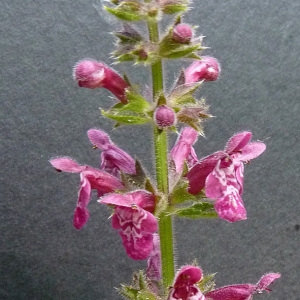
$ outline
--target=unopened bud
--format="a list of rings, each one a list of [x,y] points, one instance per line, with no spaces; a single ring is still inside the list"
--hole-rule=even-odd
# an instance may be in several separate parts
[[[174,111],[170,108],[164,105],[160,105],[162,106],[157,107],[154,114],[154,118],[155,122],[159,128],[164,128],[172,126],[175,124],[175,115]]]
[[[129,86],[127,82],[115,71],[103,63],[92,60],[82,60],[75,65],[73,72],[73,78],[77,81],[79,86],[93,89],[102,87],[107,89],[117,97],[121,102],[126,103],[127,101],[125,97],[125,89]]]
[[[193,31],[190,25],[183,23],[179,23],[181,24],[176,25],[173,30],[173,40],[180,43],[189,43],[191,40],[193,36]]]
[[[203,56],[201,60],[198,60],[194,62],[184,71],[185,79],[185,84],[189,84],[201,81],[203,80],[208,81],[215,81],[218,77],[220,73],[221,69],[219,62],[215,58],[206,56]]]

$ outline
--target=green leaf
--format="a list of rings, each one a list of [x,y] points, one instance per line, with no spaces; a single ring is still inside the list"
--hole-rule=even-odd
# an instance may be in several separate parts
[[[140,291],[138,294],[136,299],[139,300],[157,300],[157,296],[151,292],[149,291]]]
[[[143,19],[143,17],[140,12],[140,10],[139,3],[138,3],[127,1],[123,2],[115,8],[107,7],[109,6],[104,6],[104,9],[113,15],[122,20],[134,22],[135,21],[139,21]]]
[[[180,106],[184,104],[196,104],[197,102],[193,96],[193,94],[198,87],[203,83],[201,82],[197,82],[192,84],[186,85],[181,85],[179,86],[174,88],[168,98],[168,99],[172,104],[172,106]]]
[[[139,161],[137,159],[135,163],[136,174],[128,174],[122,173],[121,175],[123,184],[130,190],[137,189],[144,189],[145,187],[147,178],[143,169]]]
[[[141,95],[137,93],[132,89],[130,89],[126,91],[126,97],[128,101],[127,105],[126,103],[121,109],[120,107],[120,111],[131,111],[139,113],[145,113],[149,111],[151,107],[150,103]]]
[[[193,201],[197,199],[192,195],[188,193],[188,182],[186,181],[180,181],[174,188],[170,196],[172,206],[173,205],[182,203],[186,201]]]
[[[139,290],[131,286],[122,285],[120,289],[118,289],[119,293],[124,297],[126,297],[126,299],[129,299],[136,300],[139,292]]]
[[[189,207],[179,209],[174,213],[178,216],[181,217],[194,219],[201,218],[215,218],[218,216],[214,209],[214,207],[212,203],[206,202],[202,202],[200,203],[196,203]]]
[[[172,14],[176,13],[185,12],[188,8],[188,1],[180,1],[183,3],[177,4],[168,4],[164,5],[163,10],[164,13],[167,14]]]
[[[197,45],[183,45],[179,46],[174,49],[171,49],[168,51],[160,53],[162,57],[168,58],[171,59],[176,59],[185,57],[189,56],[194,53],[193,52],[198,50],[201,48],[200,45],[196,44]]]
[[[144,124],[150,121],[151,119],[147,116],[145,115],[127,111],[122,111],[111,109],[107,111],[101,110],[102,115],[115,121],[118,123],[130,125],[140,124]]]
[[[214,280],[215,274],[216,273],[212,274],[205,275],[197,285],[201,291],[201,292],[205,294],[214,289],[215,287],[215,282]]]

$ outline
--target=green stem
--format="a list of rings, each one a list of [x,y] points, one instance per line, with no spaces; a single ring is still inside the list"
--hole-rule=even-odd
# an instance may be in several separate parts
[[[166,213],[161,213],[159,217],[159,230],[161,250],[163,284],[166,289],[171,285],[174,278],[174,259],[173,238],[172,217],[165,214]],[[155,156],[156,174],[157,186],[160,192],[164,195],[160,201],[167,201],[169,192],[168,179],[168,137],[166,131],[158,129],[155,125],[154,132]],[[153,96],[154,99],[158,97],[163,90],[163,73],[162,60],[160,59],[152,65],[151,68],[152,74]],[[149,20],[148,25],[150,41],[156,43],[159,41],[158,22],[150,21]]]

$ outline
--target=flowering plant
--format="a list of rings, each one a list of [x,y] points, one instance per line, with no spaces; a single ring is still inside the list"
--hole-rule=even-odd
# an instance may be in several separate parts
[[[176,271],[174,263],[174,252],[172,224],[174,218],[219,218],[229,222],[235,222],[247,219],[246,209],[242,198],[244,165],[264,152],[267,146],[262,142],[251,142],[252,133],[248,131],[239,132],[230,137],[224,149],[199,159],[193,147],[199,137],[204,136],[203,121],[211,117],[204,99],[196,99],[195,92],[204,82],[217,80],[221,71],[218,60],[210,56],[199,56],[204,49],[202,36],[195,37],[195,27],[181,21],[184,13],[188,10],[190,0],[111,0],[105,10],[123,22],[122,29],[114,33],[118,40],[116,49],[112,54],[118,64],[130,61],[150,68],[152,76],[152,99],[146,99],[129,80],[127,76],[123,77],[106,64],[90,59],[79,61],[74,68],[73,75],[79,86],[92,89],[103,87],[113,94],[118,103],[107,110],[102,110],[102,115],[115,121],[117,126],[138,125],[151,122],[153,129],[156,175],[155,180],[147,175],[141,163],[113,143],[108,134],[99,129],[93,128],[87,131],[87,135],[94,148],[101,151],[100,168],[83,165],[68,157],[56,157],[49,161],[57,171],[80,173],[80,184],[73,222],[75,228],[79,229],[87,224],[89,217],[88,205],[94,189],[98,194],[98,202],[111,208],[111,217],[112,227],[118,232],[127,255],[134,260],[147,260],[147,270],[135,273],[132,285],[122,285],[118,292],[126,299],[147,300],[155,299],[210,300],[251,300],[254,294],[270,291],[269,285],[281,276],[277,273],[270,273],[263,275],[257,284],[238,284],[215,288],[214,275],[203,275],[202,269],[196,264],[182,266]],[[173,87],[165,90],[163,72],[163,59],[183,59],[193,61],[181,71]],[[174,20],[160,37],[159,22],[164,15],[175,15]],[[144,37],[135,26],[135,22],[146,22],[150,36]],[[168,147],[169,134],[178,134],[178,139],[170,151]]]

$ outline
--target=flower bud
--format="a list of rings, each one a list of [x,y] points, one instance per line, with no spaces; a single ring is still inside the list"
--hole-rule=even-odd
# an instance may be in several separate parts
[[[204,80],[205,81],[215,81],[218,77],[220,73],[221,69],[220,65],[217,60],[218,59],[212,58],[214,57],[203,56],[201,60],[198,60],[194,62],[184,71],[185,77],[185,84],[189,84],[197,82]]]
[[[102,87],[107,89],[118,98],[121,102],[126,103],[127,101],[125,95],[125,89],[129,86],[127,82],[118,74],[112,69],[103,63],[92,60],[82,60],[75,65],[73,72],[73,78],[77,81],[79,86],[93,89]]]
[[[173,30],[173,40],[179,43],[189,43],[191,40],[193,36],[193,31],[190,25],[182,23],[177,25],[176,25]]]
[[[175,123],[175,114],[173,110],[165,105],[160,105],[162,106],[157,107],[154,114],[154,118],[155,122],[159,128],[163,128],[173,126]]]

